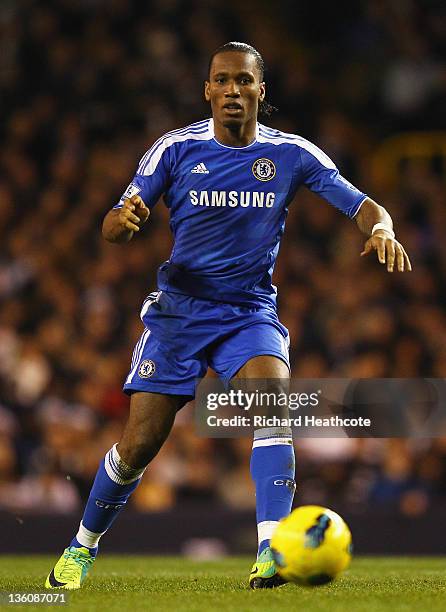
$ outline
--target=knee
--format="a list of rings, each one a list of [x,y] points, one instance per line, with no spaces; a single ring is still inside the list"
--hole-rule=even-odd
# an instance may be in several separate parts
[[[289,388],[289,379],[270,379],[265,382],[267,392],[276,394],[278,396],[287,393]]]
[[[131,399],[129,418],[118,446],[118,452],[125,463],[134,468],[145,467],[156,455],[162,446],[170,431],[174,421],[176,412],[181,405],[181,397],[173,397],[147,393],[134,393]]]
[[[261,400],[258,407],[259,413],[267,417],[271,417],[286,418],[288,415],[288,388],[289,390],[288,380],[275,379],[264,381],[264,385],[262,388]]]
[[[158,432],[151,432],[150,434],[144,435],[138,435],[128,436],[124,434],[118,446],[118,451],[123,461],[133,468],[141,468],[147,466],[150,462],[158,453],[165,439]]]

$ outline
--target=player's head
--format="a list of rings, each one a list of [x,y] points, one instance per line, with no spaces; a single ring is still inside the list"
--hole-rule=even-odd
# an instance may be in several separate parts
[[[226,127],[237,127],[257,117],[259,111],[269,114],[273,108],[265,102],[264,63],[262,56],[255,48],[245,43],[235,42],[229,42],[217,49],[211,56],[209,63],[209,76],[205,83],[205,99],[210,102],[214,119],[218,120]]]

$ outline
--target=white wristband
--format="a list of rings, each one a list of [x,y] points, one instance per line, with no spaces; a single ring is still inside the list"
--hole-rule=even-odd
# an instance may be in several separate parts
[[[383,230],[387,232],[393,239],[395,238],[395,234],[391,227],[390,227],[384,223],[377,223],[373,226],[371,234],[372,236],[376,230]]]

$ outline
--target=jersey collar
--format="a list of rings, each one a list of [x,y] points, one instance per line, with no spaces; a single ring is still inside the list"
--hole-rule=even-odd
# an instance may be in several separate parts
[[[209,131],[215,143],[220,146],[224,148],[238,150],[242,150],[251,147],[258,142],[259,130],[259,124],[260,123],[256,122],[256,135],[254,140],[249,144],[243,147],[233,147],[220,143],[215,137],[214,126],[214,122],[212,117],[209,121]]]

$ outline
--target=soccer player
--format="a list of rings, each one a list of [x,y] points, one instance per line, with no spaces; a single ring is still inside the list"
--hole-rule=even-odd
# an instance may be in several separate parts
[[[171,258],[158,268],[158,290],[150,294],[142,305],[141,316],[145,328],[136,346],[123,390],[131,396],[129,417],[121,438],[107,453],[99,468],[77,533],[47,578],[46,588],[79,589],[95,559],[100,538],[107,531],[139,483],[146,468],[168,436],[178,410],[195,395],[196,379],[205,375],[209,365],[227,385],[231,380],[268,379],[276,392],[289,377],[288,332],[276,316],[276,290],[271,281],[289,204],[300,186],[305,185],[355,221],[367,238],[362,255],[375,251],[389,272],[411,270],[410,260],[401,244],[395,240],[391,219],[386,210],[340,176],[334,162],[315,145],[301,137],[266,127],[258,122],[258,113],[271,109],[265,100],[264,67],[262,57],[252,46],[232,41],[217,49],[211,57],[204,94],[211,107],[212,117],[161,136],[141,158],[136,174],[118,204],[103,219],[103,237],[110,242],[126,243],[139,233],[162,194],[170,213],[170,226],[175,239]],[[258,553],[249,581],[252,588],[273,587],[281,583],[268,542],[279,519],[290,513],[294,492],[294,453],[290,428],[279,427],[255,429],[250,469],[255,484],[258,537]]]

